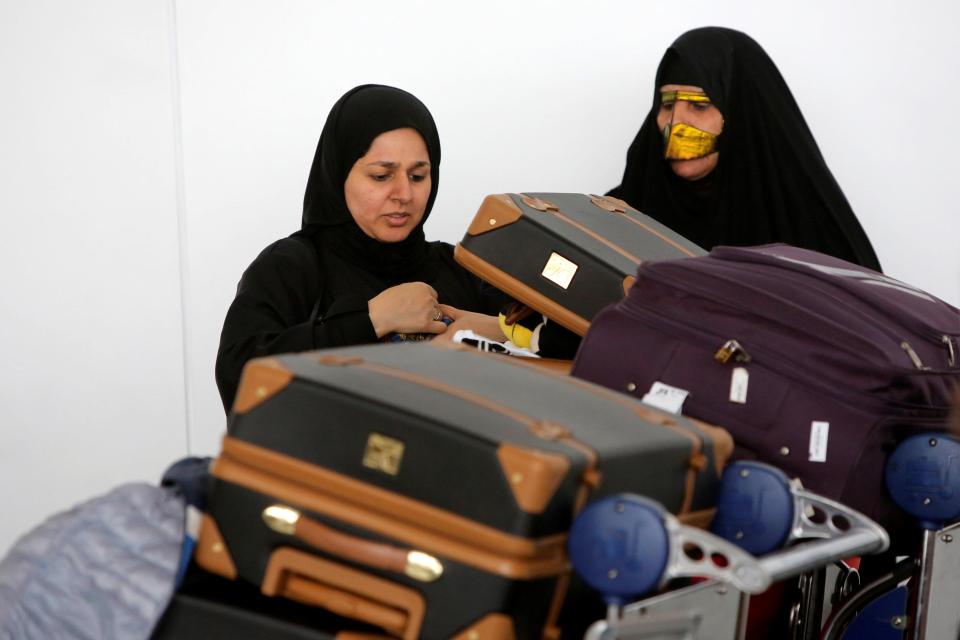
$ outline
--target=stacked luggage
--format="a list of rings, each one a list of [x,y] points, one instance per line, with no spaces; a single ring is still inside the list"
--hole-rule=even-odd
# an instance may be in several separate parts
[[[710,255],[642,260],[624,300],[592,272],[574,273],[563,289],[602,291],[609,306],[576,326],[587,329],[571,373],[673,411],[725,426],[737,441],[736,459],[764,459],[803,481],[806,487],[865,512],[893,530],[895,546],[907,553],[916,549],[915,519],[925,522],[928,532],[948,526],[954,510],[950,457],[938,457],[953,440],[944,434],[951,395],[960,385],[960,311],[921,290],[870,270],[811,251],[776,245],[750,248],[718,247]],[[541,273],[513,271],[524,283],[510,292],[549,315],[551,306],[536,299],[546,289],[563,299],[547,264]],[[937,457],[923,450],[907,462],[886,461],[910,436],[942,448]],[[509,195],[512,202],[552,203],[568,198],[568,194]],[[588,214],[577,221],[602,236],[606,217]],[[550,233],[531,227],[528,242],[538,247]],[[460,262],[480,274],[497,272],[470,259]],[[469,246],[483,216],[479,215],[461,245]],[[539,205],[539,210],[562,218],[564,208]],[[524,240],[510,238],[511,247],[523,246]],[[930,541],[953,539],[947,533]],[[890,481],[895,468],[901,480]],[[548,214],[541,218],[556,225]]]
[[[655,409],[599,386],[525,365],[520,359],[477,353],[464,348],[426,344],[365,346],[255,360],[246,366],[221,453],[212,468],[213,480],[195,558],[206,571],[258,585],[263,592],[324,608],[374,625],[399,638],[536,637],[553,635],[565,597],[570,611],[592,619],[601,608],[599,598],[576,591],[566,596],[570,568],[565,548],[566,534],[575,515],[588,501],[623,491],[640,492],[657,500],[686,523],[709,522],[722,467],[733,445],[724,430]]]
[[[460,264],[502,291],[580,336],[585,334],[593,317],[605,306],[622,298],[633,282],[637,268],[643,261],[703,255],[704,250],[617,198],[568,193],[493,194],[484,200],[462,241],[455,247],[455,257]]]
[[[760,593],[776,580],[803,573],[808,586],[842,558],[883,551],[891,541],[875,519],[894,532],[893,545],[909,550],[917,519],[927,527],[921,572],[899,564],[871,588],[838,587],[824,637],[839,638],[872,604],[912,574],[916,602],[934,602],[929,592],[950,582],[931,560],[952,567],[952,523],[960,514],[960,489],[951,460],[960,458],[960,442],[942,433],[960,369],[960,311],[909,285],[827,256],[782,245],[705,252],[619,200],[588,195],[539,193],[488,196],[456,252],[458,261],[508,294],[583,338],[571,376],[558,375],[515,358],[432,344],[364,346],[254,360],[244,374],[213,479],[195,556],[198,567],[243,589],[328,611],[341,631],[303,632],[308,637],[492,638],[637,637],[734,638],[744,633],[744,593]],[[804,590],[806,627],[798,637],[818,636],[830,593]],[[954,624],[942,605],[917,625],[916,638]],[[181,601],[183,617],[213,605]],[[720,476],[736,442],[737,463]]]
[[[682,400],[683,413],[729,428],[739,448],[738,457],[764,460],[801,479],[807,488],[838,500],[891,527],[904,518],[883,490],[884,461],[895,446],[913,433],[946,429],[952,393],[960,380],[960,311],[927,293],[879,273],[815,252],[781,244],[747,248],[718,247],[705,257],[642,264],[627,298],[599,313],[578,354],[572,374],[639,397],[657,391]]]

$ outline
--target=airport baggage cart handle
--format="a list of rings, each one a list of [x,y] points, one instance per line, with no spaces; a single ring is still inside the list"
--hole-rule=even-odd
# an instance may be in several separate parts
[[[797,482],[791,482],[791,492],[795,499],[794,522],[786,544],[805,539],[819,539],[768,554],[759,559],[759,564],[773,581],[778,581],[830,563],[856,556],[884,552],[889,546],[890,540],[886,530],[866,516],[842,504],[800,488]]]
[[[586,638],[662,638],[663,624],[690,632],[736,628],[741,593],[761,593],[772,583],[852,556],[882,552],[889,546],[889,536],[883,528],[864,515],[837,502],[807,491],[773,466],[752,462],[737,462],[725,471],[716,521],[723,536],[683,525],[654,501],[635,495],[616,495],[595,502],[579,515],[571,530],[569,542],[571,561],[586,583],[601,592],[608,605],[608,619],[594,623]],[[666,585],[672,578],[701,575],[711,580],[634,602],[636,598]],[[740,547],[752,547],[758,558]]]

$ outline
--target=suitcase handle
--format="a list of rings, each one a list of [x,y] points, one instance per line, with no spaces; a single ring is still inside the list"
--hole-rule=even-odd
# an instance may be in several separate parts
[[[295,509],[284,505],[272,505],[263,510],[262,517],[268,527],[279,533],[291,536],[327,553],[347,560],[379,569],[403,574],[420,582],[433,582],[443,575],[443,566],[436,558],[423,552],[371,541],[341,532],[303,515]]]
[[[412,589],[315,556],[289,547],[282,547],[271,553],[261,587],[265,595],[285,598],[330,611],[341,616],[365,622],[380,627],[392,635],[407,640],[416,640],[419,636],[425,612],[425,602],[422,596]]]

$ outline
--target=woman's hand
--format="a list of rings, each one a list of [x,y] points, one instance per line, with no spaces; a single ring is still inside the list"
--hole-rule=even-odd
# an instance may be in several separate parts
[[[368,302],[368,309],[372,324],[378,338],[393,332],[410,333],[443,333],[447,325],[441,321],[442,315],[436,292],[431,286],[422,282],[409,282],[386,289]]]
[[[451,341],[458,330],[471,330],[475,333],[491,340],[502,342],[506,340],[500,328],[498,317],[474,312],[464,311],[448,305],[440,304],[439,306],[444,316],[449,317],[453,321],[441,335],[436,336],[434,340],[442,340]]]

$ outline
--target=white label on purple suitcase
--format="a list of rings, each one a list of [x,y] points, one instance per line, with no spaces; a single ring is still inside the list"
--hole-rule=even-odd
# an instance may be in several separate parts
[[[826,462],[829,430],[829,422],[813,421],[811,427],[809,449],[809,461],[814,462]]]
[[[729,398],[730,402],[746,404],[749,379],[749,374],[746,368],[741,367],[737,367],[732,370]]]
[[[645,403],[661,410],[676,414],[680,414],[685,400],[689,393],[688,391],[656,381],[652,385],[649,391],[645,394],[641,400]]]

